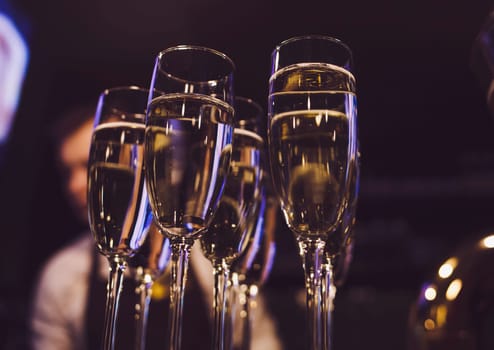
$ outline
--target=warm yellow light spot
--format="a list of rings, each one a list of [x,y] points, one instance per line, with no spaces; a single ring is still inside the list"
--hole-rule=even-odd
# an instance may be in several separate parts
[[[161,300],[167,298],[169,295],[169,287],[167,282],[169,277],[170,276],[166,273],[160,276],[152,285],[151,294],[152,299],[155,300]]]
[[[439,305],[436,310],[436,323],[437,327],[442,327],[446,322],[447,314],[448,310],[446,305]]]
[[[434,320],[430,319],[426,319],[424,322],[424,327],[425,329],[430,331],[431,330],[435,329],[435,324]]]
[[[432,301],[436,298],[437,294],[436,288],[433,286],[429,286],[424,292],[424,296],[426,300],[431,301]]]
[[[439,269],[438,272],[439,277],[444,279],[450,277],[452,274],[458,263],[458,262],[457,258],[453,257],[452,257],[442,264]]]
[[[454,279],[449,285],[446,291],[446,299],[452,301],[452,300],[456,299],[462,288],[462,283],[461,279]]]
[[[481,245],[485,248],[494,248],[494,235],[490,235],[481,240]]]

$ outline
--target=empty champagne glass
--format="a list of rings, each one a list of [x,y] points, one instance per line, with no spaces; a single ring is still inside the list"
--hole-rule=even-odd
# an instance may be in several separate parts
[[[233,129],[233,81],[234,63],[224,54],[212,49],[196,46],[180,45],[163,50],[157,57],[152,79],[146,121],[145,156],[146,176],[150,201],[154,218],[160,229],[170,240],[172,249],[169,333],[169,350],[177,350],[181,349],[181,334],[184,292],[191,246],[203,233],[208,226],[218,206],[229,167]]]
[[[138,301],[135,307],[136,328],[135,349],[140,350],[146,349],[147,324],[153,284],[157,279],[163,275],[168,265],[171,255],[171,249],[169,240],[160,232],[154,223],[149,226],[145,241],[142,246],[131,259],[128,264],[134,268],[136,283],[137,281],[136,293]]]
[[[104,350],[114,349],[115,332],[120,293],[122,288],[123,274],[127,266],[128,259],[141,247],[147,233],[146,226],[149,222],[146,218],[147,196],[142,169],[144,141],[144,124],[148,90],[130,86],[105,90],[100,96],[96,112],[88,165],[88,206],[90,227],[100,253],[106,256],[110,264],[104,327],[104,342],[103,346]]]
[[[271,171],[274,186],[287,224],[297,240],[305,274],[308,334],[307,349],[323,349],[321,277],[321,268],[326,242],[337,228],[345,206],[351,159],[355,157],[356,147],[356,95],[355,80],[352,70],[352,54],[348,46],[339,40],[328,36],[312,35],[291,38],[278,45],[272,53],[272,73],[269,82],[268,131]]]

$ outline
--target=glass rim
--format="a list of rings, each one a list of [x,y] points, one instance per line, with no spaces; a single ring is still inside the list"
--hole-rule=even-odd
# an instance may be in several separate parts
[[[209,47],[197,45],[181,44],[182,45],[177,45],[169,47],[160,51],[157,56],[159,61],[165,54],[176,51],[183,51],[188,50],[197,51],[208,52],[217,56],[221,58],[231,66],[231,70],[232,72],[236,70],[235,62],[225,53],[215,49]]]
[[[234,99],[242,102],[242,103],[246,103],[251,105],[255,107],[260,113],[264,113],[264,108],[256,101],[251,98],[242,96],[236,95]]]
[[[111,93],[121,91],[140,91],[145,93],[149,93],[149,89],[136,85],[120,85],[122,86],[117,86],[109,88],[104,89],[100,95],[105,96],[110,94]]]
[[[309,34],[305,35],[301,35],[292,37],[285,40],[276,45],[275,50],[274,48],[273,53],[279,51],[280,48],[284,46],[293,42],[304,40],[314,39],[323,40],[337,44],[341,45],[343,47],[349,52],[350,56],[352,56],[352,51],[350,47],[343,41],[342,40],[335,37],[329,35],[319,34]]]
[[[132,93],[132,98],[141,98],[134,93],[141,93],[143,98],[147,101],[150,89],[136,85],[120,85],[104,89],[104,90],[100,93],[96,107],[94,125],[96,125],[100,123],[102,119],[106,119],[106,113],[108,100],[123,99],[131,95],[115,95],[119,93],[127,94]],[[112,115],[123,115],[135,118],[134,121],[138,121],[144,123],[146,113],[147,103],[145,103],[143,112],[125,111],[119,106],[114,106],[110,108]]]
[[[271,53],[271,78],[274,73],[280,69],[280,56],[283,51],[290,50],[289,45],[291,44],[295,45],[299,42],[305,41],[310,42],[311,40],[326,44],[328,49],[330,45],[344,54],[343,64],[337,63],[338,66],[342,67],[348,71],[353,73],[353,52],[349,45],[340,39],[333,36],[322,34],[309,34],[307,35],[300,35],[289,38],[277,44]],[[282,67],[287,66],[284,63]],[[311,60],[306,62],[312,62]]]

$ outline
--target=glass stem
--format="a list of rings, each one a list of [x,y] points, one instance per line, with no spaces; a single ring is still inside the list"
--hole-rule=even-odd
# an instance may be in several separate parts
[[[321,276],[321,268],[324,251],[325,242],[319,239],[311,240],[299,241],[300,256],[302,257],[305,277],[306,295],[308,334],[308,345],[307,349],[316,350],[322,349],[323,341],[322,342],[323,335],[321,317],[322,313]]]
[[[136,290],[138,298],[138,303],[136,306],[136,327],[135,350],[144,350],[146,347],[146,339],[147,325],[150,301],[151,301],[152,287],[153,282],[151,276],[143,271],[138,271],[139,276],[138,280],[139,284]]]
[[[323,339],[323,349],[327,350],[331,350],[332,332],[332,320],[334,305],[334,300],[336,291],[336,287],[334,283],[333,268],[332,260],[330,256],[325,256],[325,260],[322,267],[322,281],[321,285],[322,291],[322,325],[324,334]]]
[[[183,308],[183,302],[185,289],[189,258],[192,242],[180,239],[172,242],[171,280],[170,301],[169,328],[169,350],[181,350],[181,345],[182,322]]]
[[[256,308],[256,299],[258,292],[258,287],[255,285],[244,285],[245,289],[244,288],[245,298],[245,303],[241,306],[243,306],[242,318],[243,316],[242,343],[241,350],[250,350],[251,346],[252,328],[252,310]]]
[[[114,350],[115,340],[116,324],[118,312],[119,301],[121,293],[124,274],[126,267],[126,263],[120,258],[114,257],[109,259],[110,266],[109,269],[109,277],[107,287],[106,309],[105,310],[103,350]]]
[[[238,301],[240,291],[239,290],[240,287],[239,282],[239,277],[238,273],[234,272],[230,272],[230,276],[227,287],[227,300],[226,302],[229,307],[226,311],[225,322],[225,349],[229,350],[234,348],[234,341],[233,337],[237,315],[237,299]]]
[[[229,279],[229,266],[223,259],[218,263],[214,264],[214,287],[213,310],[214,316],[212,346],[212,350],[225,350],[225,317],[227,313],[226,311],[229,306],[227,303],[228,298],[226,298],[227,287],[227,283]]]

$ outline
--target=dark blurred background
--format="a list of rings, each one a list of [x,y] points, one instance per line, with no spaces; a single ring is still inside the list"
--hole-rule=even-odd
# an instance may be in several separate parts
[[[18,112],[0,175],[1,254],[0,307],[0,346],[14,350],[24,337],[26,313],[33,284],[40,267],[52,253],[71,240],[77,230],[60,191],[60,178],[53,165],[53,151],[47,138],[47,131],[61,111],[75,102],[97,96],[104,88],[131,84],[148,86],[156,54],[162,49],[177,44],[197,44],[212,47],[229,55],[236,63],[236,94],[251,97],[266,107],[271,51],[278,42],[299,34],[326,34],[340,38],[353,49],[358,86],[358,111],[362,164],[362,175],[354,257],[346,283],[337,293],[335,317],[335,349],[405,349],[408,313],[419,292],[421,284],[460,242],[490,231],[494,226],[494,124],[486,105],[485,92],[469,66],[472,44],[492,6],[488,0],[348,1],[312,0],[299,1],[153,0],[125,1],[108,0],[64,1],[16,0],[13,4],[22,17],[30,50],[30,61]],[[303,338],[297,328],[304,327],[301,263],[291,235],[281,220],[278,231],[278,256],[266,290],[288,349],[303,349]]]

